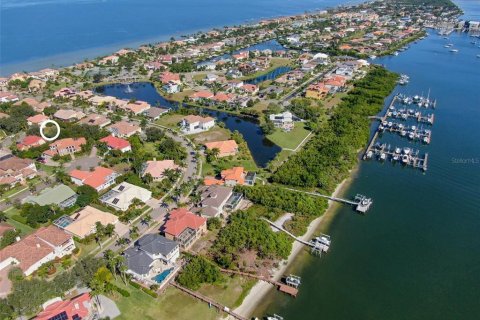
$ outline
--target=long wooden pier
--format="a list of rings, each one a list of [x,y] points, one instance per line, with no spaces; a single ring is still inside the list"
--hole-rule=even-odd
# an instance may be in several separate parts
[[[281,282],[261,276],[248,273],[244,272],[225,269],[220,269],[220,271],[224,273],[238,275],[246,277],[249,277],[258,280],[266,282],[275,286],[276,286],[279,291],[286,293],[294,297],[296,297],[298,293],[298,289],[290,286]]]
[[[247,320],[247,318],[245,318],[238,314],[232,311],[227,307],[222,305],[211,299],[199,293],[195,292],[180,285],[174,281],[173,282],[172,280],[171,285],[180,290],[192,296],[197,299],[205,302],[223,312],[231,316],[236,319],[241,320]]]
[[[365,213],[369,209],[371,204],[373,203],[372,200],[366,197],[361,195],[357,195],[356,197],[356,201],[335,197],[328,195],[321,194],[316,192],[312,192],[306,191],[290,188],[285,188],[286,190],[303,193],[314,196],[319,197],[325,198],[329,200],[338,202],[354,206],[356,210],[362,213]]]

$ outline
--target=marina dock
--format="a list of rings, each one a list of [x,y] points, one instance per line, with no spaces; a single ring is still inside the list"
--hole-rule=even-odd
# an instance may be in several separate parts
[[[428,168],[428,153],[422,156],[419,155],[419,150],[415,151],[408,147],[392,147],[389,145],[376,143],[378,136],[385,131],[396,133],[411,140],[420,140],[424,143],[429,144],[431,140],[431,130],[413,125],[408,126],[397,122],[389,121],[389,118],[394,118],[404,120],[411,118],[415,119],[419,123],[424,123],[432,125],[434,121],[434,114],[425,114],[419,111],[405,108],[397,109],[395,103],[400,102],[403,104],[409,104],[413,103],[434,108],[436,104],[436,100],[431,101],[429,98],[425,98],[421,96],[415,96],[411,98],[399,94],[394,97],[382,116],[370,117],[381,122],[371,139],[363,155],[363,160],[368,160],[374,158],[380,161],[388,161],[403,163],[401,164],[426,171]]]

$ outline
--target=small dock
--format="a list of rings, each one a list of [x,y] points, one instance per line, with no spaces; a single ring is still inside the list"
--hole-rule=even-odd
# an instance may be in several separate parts
[[[315,238],[308,242],[301,239],[297,237],[282,227],[272,222],[265,218],[261,218],[277,229],[284,232],[291,237],[296,241],[302,244],[311,248],[311,253],[315,255],[320,256],[324,253],[328,252],[331,242],[329,235],[321,235]]]
[[[286,190],[298,192],[303,193],[314,196],[319,197],[325,198],[329,200],[346,204],[354,206],[356,210],[357,211],[361,213],[366,213],[370,207],[373,203],[372,199],[359,194],[355,197],[354,201],[346,199],[321,194],[316,192],[312,192],[306,191],[290,188],[285,188]]]
[[[215,307],[216,308],[220,311],[225,313],[231,316],[235,319],[240,320],[247,320],[247,318],[245,318],[237,314],[232,311],[227,307],[222,305],[207,297],[201,294],[186,288],[180,285],[174,281],[173,280],[170,284],[176,288],[192,296],[197,299],[207,303],[211,306]]]
[[[262,281],[266,282],[275,286],[278,290],[294,297],[298,296],[298,287],[299,283],[294,282],[293,281],[291,285],[288,281],[288,279],[292,276],[287,277],[287,283],[284,283],[253,274],[244,272],[225,269],[220,269],[220,272],[234,275],[238,275],[251,278]]]

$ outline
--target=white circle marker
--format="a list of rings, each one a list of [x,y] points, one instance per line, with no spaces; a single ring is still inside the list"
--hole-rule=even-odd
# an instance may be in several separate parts
[[[60,129],[61,131],[59,124],[55,121],[51,120],[47,120],[43,122],[40,127],[40,134],[44,140],[48,141],[52,141],[58,138],[60,134]],[[49,123],[53,124],[56,127],[57,131],[56,135],[53,137],[46,137],[43,132],[43,131],[48,123],[49,125]]]

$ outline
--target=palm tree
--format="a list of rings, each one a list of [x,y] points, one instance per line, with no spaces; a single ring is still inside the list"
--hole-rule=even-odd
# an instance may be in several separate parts
[[[8,218],[7,218],[6,214],[2,211],[0,211],[0,222],[6,222]]]
[[[149,225],[152,220],[152,216],[149,214],[147,214],[142,218],[141,223],[148,226],[149,226]]]
[[[117,265],[116,258],[116,254],[111,250],[109,249],[104,252],[103,256],[106,262],[107,267],[114,276],[116,280],[116,263]]]

